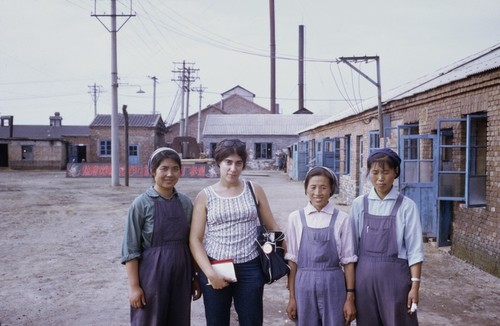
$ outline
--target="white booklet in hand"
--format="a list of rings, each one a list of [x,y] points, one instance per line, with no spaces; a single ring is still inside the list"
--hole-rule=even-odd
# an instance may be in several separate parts
[[[232,282],[236,282],[237,280],[235,273],[235,271],[234,264],[232,259],[224,259],[222,260],[217,260],[211,261],[212,266],[216,273],[231,281]]]

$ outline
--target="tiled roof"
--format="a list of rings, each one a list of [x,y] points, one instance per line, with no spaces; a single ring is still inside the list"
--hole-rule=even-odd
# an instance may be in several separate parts
[[[153,128],[157,126],[159,121],[161,121],[161,114],[128,114],[129,123],[129,127],[140,127]],[[111,127],[111,115],[97,115],[94,119],[90,125],[90,127]],[[123,114],[118,114],[118,125],[124,125],[124,118]]]
[[[13,125],[13,133],[12,138],[21,139],[41,140],[60,139],[63,137],[89,136],[90,132],[88,126],[50,126],[28,125]],[[0,139],[10,139],[10,126],[2,126],[0,129]]]
[[[267,114],[263,115],[255,114],[232,114],[228,115],[216,114],[207,115],[203,132],[203,136],[218,135],[297,135],[298,131],[327,118],[329,116],[319,115],[289,115]]]

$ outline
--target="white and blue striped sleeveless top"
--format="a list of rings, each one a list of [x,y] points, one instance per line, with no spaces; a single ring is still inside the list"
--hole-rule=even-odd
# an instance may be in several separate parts
[[[205,188],[207,213],[207,227],[205,235],[204,245],[208,256],[215,259],[227,259],[232,258],[236,264],[250,261],[258,256],[257,246],[255,242],[257,235],[258,216],[256,207],[250,190],[245,180],[241,180],[244,184],[244,189],[242,193],[234,197],[221,197],[213,190],[212,186]]]

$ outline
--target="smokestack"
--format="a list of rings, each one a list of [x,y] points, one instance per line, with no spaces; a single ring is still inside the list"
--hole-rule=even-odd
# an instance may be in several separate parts
[[[13,121],[14,117],[12,116],[0,116],[0,126],[4,127],[7,126],[9,127],[9,138],[13,138]]]
[[[304,108],[304,27],[303,25],[299,25],[299,49],[298,72],[298,110],[300,110]]]
[[[275,11],[274,0],[269,0],[270,16],[270,75],[271,73],[270,80],[270,109],[272,114],[276,114],[276,51],[275,28]]]

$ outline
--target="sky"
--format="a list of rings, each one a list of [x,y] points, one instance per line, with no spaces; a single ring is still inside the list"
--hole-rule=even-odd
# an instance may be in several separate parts
[[[359,109],[363,102],[377,97],[377,88],[344,63],[338,61],[339,57],[379,56],[382,100],[384,92],[431,73],[452,63],[500,43],[500,0],[378,0],[337,1],[333,0],[275,0],[276,78],[276,99],[282,114],[290,114],[298,109],[298,70],[299,26],[304,25],[304,106],[315,114],[332,115],[342,111]],[[118,92],[118,109],[127,104],[128,114],[160,113],[165,121],[178,122],[181,109],[178,83],[180,63],[184,61],[193,69],[192,88],[204,88],[202,93],[191,91],[189,99],[189,115],[219,101],[222,93],[238,85],[255,94],[255,103],[270,109],[270,35],[269,0],[117,0],[118,14],[134,14],[130,19],[118,17],[117,49],[119,85]],[[30,0],[16,1],[0,0],[0,115],[14,115],[14,124],[45,125],[56,111],[61,113],[63,125],[89,125],[96,114],[112,114],[110,17],[111,0]],[[377,80],[375,61],[360,61],[354,65],[373,80]],[[96,102],[90,91],[95,84],[98,90]]]

